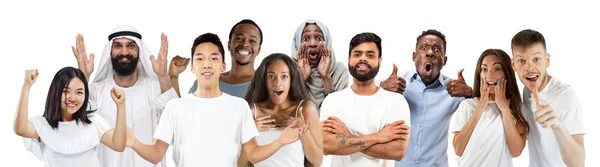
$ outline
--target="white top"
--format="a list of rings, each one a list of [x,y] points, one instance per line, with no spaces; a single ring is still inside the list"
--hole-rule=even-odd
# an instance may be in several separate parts
[[[304,157],[305,157],[302,143],[299,139],[293,143],[287,145],[279,149],[278,151],[268,158],[258,163],[254,164],[255,167],[304,167]],[[267,145],[278,139],[282,133],[282,129],[272,128],[270,130],[259,132],[259,136],[256,137],[259,146]],[[296,108],[295,119],[298,116],[299,108],[304,100],[298,104],[298,107]],[[256,110],[256,104],[254,104],[255,119],[257,117]],[[307,133],[306,135],[311,135]]]
[[[158,81],[149,80],[148,78],[138,78],[138,81],[132,87],[124,88],[117,86],[113,79],[109,78],[101,82],[90,84],[90,104],[93,109],[98,109],[98,114],[102,115],[108,122],[111,127],[115,128],[116,116],[116,105],[111,97],[110,90],[114,87],[118,87],[124,90],[124,93],[127,95],[125,104],[126,106],[126,125],[131,128],[137,139],[143,143],[150,144],[154,142],[152,135],[154,134],[161,112],[167,102],[171,99],[178,98],[177,94],[172,88],[161,94],[160,85]],[[165,166],[164,161],[156,165],[152,164],[141,157],[134,151],[128,147],[122,152],[117,152],[101,144],[98,149],[99,158],[102,167],[117,167],[121,166],[134,167],[146,167]]]
[[[527,111],[524,112],[530,128],[530,131],[528,135],[529,161],[531,167],[544,167],[565,166],[560,154],[559,148],[552,130],[550,127],[544,128],[533,119],[533,112],[537,110],[535,101],[528,88],[523,88],[523,100]],[[564,127],[571,135],[580,134],[584,134],[584,127],[583,110],[580,104],[577,96],[573,88],[557,79],[555,76],[549,82],[544,90],[539,93],[540,102],[545,102],[551,106]]]
[[[366,135],[378,132],[386,125],[398,120],[406,120],[405,125],[410,126],[410,115],[409,106],[407,102],[401,94],[395,93],[379,88],[377,92],[370,96],[356,95],[350,87],[345,89],[328,95],[325,99],[321,107],[320,121],[326,120],[330,116],[334,116],[340,119],[345,124],[352,135]],[[360,152],[352,154],[340,156],[336,155],[331,155],[331,167],[390,167],[394,166],[394,160],[376,159]]]
[[[215,167],[232,167],[237,166],[237,161],[241,151],[242,144],[247,142],[258,135],[258,133],[251,112],[246,100],[223,93],[221,96],[213,98],[185,97],[178,99],[174,99],[168,102],[161,117],[160,122],[154,135],[155,139],[161,140],[173,146],[173,156],[174,162],[177,166],[182,167],[208,166]]]
[[[457,158],[457,166],[472,167],[470,166],[508,167],[512,167],[512,156],[508,147],[504,129],[504,125],[502,119],[502,115],[495,101],[490,101],[478,121],[467,144],[461,157]],[[477,106],[477,101],[473,98],[462,101],[453,116],[450,126],[450,133],[461,131],[463,128],[471,118]]]
[[[100,142],[100,140],[104,133],[110,129],[110,127],[105,119],[103,119],[100,115],[90,114],[90,118],[91,124],[84,125],[82,122],[78,123],[74,120],[69,122],[59,122],[58,129],[53,129],[44,117],[40,116],[31,117],[30,120],[32,122],[35,129],[40,137],[40,143],[36,139],[24,138],[25,147],[39,159],[43,161],[46,167],[79,167],[83,166],[94,167],[99,167],[99,161],[97,156],[96,147]]]

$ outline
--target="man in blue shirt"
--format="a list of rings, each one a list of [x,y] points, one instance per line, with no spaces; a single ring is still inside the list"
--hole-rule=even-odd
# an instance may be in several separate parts
[[[458,79],[454,80],[447,76],[440,73],[442,67],[446,64],[447,58],[445,55],[446,49],[446,43],[445,36],[440,32],[436,30],[427,30],[417,37],[417,41],[415,51],[413,52],[412,59],[415,63],[416,68],[408,71],[403,75],[396,75],[397,68],[395,66],[391,76],[380,84],[381,88],[403,94],[409,104],[411,115],[411,138],[409,142],[409,147],[404,159],[396,162],[395,166],[424,166],[428,167],[437,166],[448,166],[447,150],[448,142],[448,130],[451,117],[461,101],[468,97],[472,97],[472,88],[466,84],[460,70],[458,74]]]

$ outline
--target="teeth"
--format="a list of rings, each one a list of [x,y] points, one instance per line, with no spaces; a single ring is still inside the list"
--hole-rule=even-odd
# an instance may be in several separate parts
[[[74,104],[67,104],[67,106],[72,107],[77,106]]]
[[[202,75],[207,76],[212,75],[212,73],[210,72],[205,72],[203,73],[202,74]]]
[[[488,84],[493,85],[491,84],[496,84],[496,82],[488,82]]]
[[[241,55],[245,55],[243,56],[249,55],[249,52],[247,51],[239,51],[240,56]]]

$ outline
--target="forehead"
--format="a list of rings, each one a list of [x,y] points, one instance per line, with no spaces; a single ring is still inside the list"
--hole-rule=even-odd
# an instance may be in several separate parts
[[[286,63],[282,60],[276,60],[270,64],[269,65],[267,68],[267,71],[270,72],[288,72],[289,70],[289,68]]]
[[[68,86],[64,88],[76,89],[83,88],[84,88],[84,85],[82,80],[76,77],[74,77],[74,78],[70,80]]]
[[[515,57],[520,56],[524,57],[529,56],[538,55],[542,55],[546,53],[546,51],[541,43],[535,43],[528,46],[516,46],[512,48],[513,54]]]
[[[431,35],[426,35],[421,37],[418,42],[420,44],[430,44],[443,46],[443,41],[438,37],[434,35],[429,34]]]
[[[122,38],[117,38],[113,39],[113,44],[116,43],[135,43],[135,41],[124,37],[120,37]]]
[[[196,50],[194,50],[194,54],[203,53],[209,53],[207,54],[215,53],[222,54],[220,53],[219,52],[219,47],[211,42],[206,42],[202,43],[197,46],[196,45]]]
[[[233,32],[233,35],[249,35],[257,37],[255,38],[260,38],[260,33],[257,27],[251,24],[240,24],[236,26]]]
[[[358,45],[353,48],[352,47],[352,52],[373,52],[378,53],[378,49],[376,44],[373,42],[364,42]]]
[[[302,33],[303,35],[308,34],[322,34],[322,30],[315,24],[309,24],[305,26]]]
[[[499,58],[498,57],[498,56],[492,54],[484,56],[483,61],[482,59],[482,64],[491,65],[495,63],[499,63],[501,62]]]

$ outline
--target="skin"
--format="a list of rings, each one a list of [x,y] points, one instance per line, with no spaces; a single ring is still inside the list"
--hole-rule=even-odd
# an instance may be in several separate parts
[[[547,85],[552,77],[547,72],[546,68],[548,68],[550,64],[550,55],[541,43],[535,43],[527,47],[512,47],[513,58],[511,62],[521,81],[532,94],[535,100],[537,109],[534,113],[534,120],[544,128],[550,127],[559,146],[559,148],[563,162],[568,166],[585,166],[585,157],[586,155],[584,147],[584,134],[580,134],[570,135],[566,128],[562,124],[552,106],[538,97],[538,93],[546,88]]]

